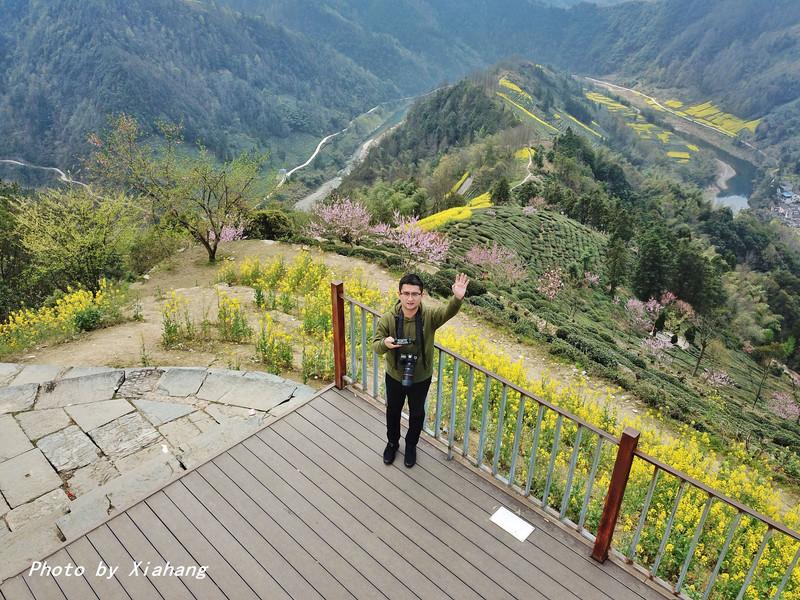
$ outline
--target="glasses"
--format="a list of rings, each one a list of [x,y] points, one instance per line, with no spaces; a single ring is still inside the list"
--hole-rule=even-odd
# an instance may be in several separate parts
[[[410,298],[415,299],[421,296],[423,294],[420,292],[400,292],[400,295],[406,298]]]

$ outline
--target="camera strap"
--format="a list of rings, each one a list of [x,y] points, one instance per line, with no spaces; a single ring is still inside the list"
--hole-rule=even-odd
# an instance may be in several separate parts
[[[422,311],[422,305],[420,304],[415,318],[416,332],[416,344],[424,365],[426,363],[426,359],[424,349],[423,324]],[[404,337],[404,316],[401,308],[396,316],[396,323],[395,338]],[[395,350],[395,362],[398,369],[399,369],[399,359],[400,353]]]

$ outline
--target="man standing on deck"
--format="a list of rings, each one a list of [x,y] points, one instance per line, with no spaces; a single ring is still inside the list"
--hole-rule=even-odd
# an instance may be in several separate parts
[[[405,440],[405,467],[413,467],[416,461],[416,448],[425,418],[425,401],[432,380],[435,331],[459,312],[469,281],[466,274],[458,274],[452,287],[453,295],[446,306],[434,308],[422,303],[423,283],[417,274],[406,274],[399,281],[397,302],[379,321],[376,334],[372,340],[373,350],[379,354],[385,354],[385,383],[387,398],[386,418],[388,442],[383,454],[384,464],[392,464],[399,446],[401,412],[407,396],[409,404],[409,425]]]

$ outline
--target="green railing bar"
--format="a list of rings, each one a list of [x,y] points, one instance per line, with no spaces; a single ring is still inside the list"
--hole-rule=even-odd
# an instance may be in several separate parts
[[[365,392],[368,388],[367,349],[367,327],[366,312],[361,308],[361,339],[362,371],[361,376],[362,388]]]
[[[355,317],[355,306],[351,301],[350,306],[350,322],[351,344],[351,379],[354,383],[357,379],[356,376],[357,371],[356,362],[356,340]]]
[[[565,489],[562,500],[560,511],[560,519],[564,519],[571,494],[572,485],[577,459],[579,453],[581,440],[583,431],[583,427],[580,424],[576,433],[576,437],[573,450],[570,461],[570,464],[565,485]]]
[[[442,409],[443,397],[442,399],[443,391],[443,372],[445,356],[445,353],[440,350],[439,355],[439,360],[437,376],[437,390],[436,405],[434,425],[434,438],[439,440]]]
[[[709,496],[705,504],[701,518],[696,528],[692,541],[688,550],[686,559],[683,565],[677,582],[674,590],[676,594],[679,593],[682,587],[697,546],[714,499],[713,496]]]
[[[456,417],[457,401],[457,392],[459,380],[459,361],[455,359],[454,363],[452,391],[451,393],[450,414],[448,432],[448,460],[452,460],[453,456],[453,447]]]
[[[541,425],[545,408],[544,404],[539,404],[537,413],[537,417],[532,444],[532,449],[529,461],[528,472],[524,496],[530,496],[538,451],[538,446],[541,428]]]
[[[508,389],[506,385],[503,385],[501,397],[501,402],[499,410],[498,417],[492,466],[492,474],[496,476],[498,472],[500,453],[503,440],[503,431]]]
[[[486,375],[484,395],[482,407],[481,427],[479,435],[479,444],[478,453],[476,461],[476,466],[481,467],[483,459],[487,425],[488,411],[488,405],[490,398],[492,379],[489,375]]]
[[[756,569],[759,561],[768,543],[774,532],[771,526],[768,526],[760,546],[754,558],[750,568],[735,600],[742,600],[746,591],[749,586]]]
[[[378,381],[379,371],[379,360],[377,352],[373,352],[373,397],[378,398],[378,389],[379,385]],[[372,316],[373,332],[373,337],[377,332],[377,316],[373,314]]]
[[[798,562],[798,559],[800,559],[800,549],[799,547],[797,552],[796,552],[792,562],[786,572],[772,600],[779,600],[786,585],[790,578],[792,573]]]
[[[557,418],[552,449],[551,450],[551,454],[544,491],[542,498],[542,508],[547,509],[547,503],[551,486],[555,463],[560,442],[560,436],[563,419],[563,415],[559,414]]]
[[[591,468],[589,476],[587,480],[585,493],[578,523],[578,528],[579,530],[583,529],[595,478],[599,465],[604,438],[598,435],[598,441],[596,445]]]
[[[716,564],[705,590],[702,600],[708,600],[721,566],[724,561],[735,532],[738,527],[740,521],[743,513],[739,511],[731,523],[726,540],[721,550]]]
[[[520,443],[521,432],[524,418],[524,414],[527,397],[521,393],[520,396],[518,407],[517,421],[515,430],[512,454],[512,459],[509,476],[509,481],[513,483],[514,479]]]
[[[657,555],[651,570],[651,575],[655,576],[658,568],[663,557],[667,542],[670,535],[679,504],[685,491],[688,482],[682,479],[680,486],[675,498],[670,516],[667,523]]]
[[[657,482],[661,472],[658,467],[654,467],[653,475],[650,483],[637,528],[635,532],[628,555],[629,560],[635,561],[636,550],[647,516]]]
[[[464,457],[468,456],[468,452],[470,437],[471,416],[473,400],[474,374],[474,369],[471,365],[469,369],[468,382],[467,399],[465,419],[463,451],[462,453]]]

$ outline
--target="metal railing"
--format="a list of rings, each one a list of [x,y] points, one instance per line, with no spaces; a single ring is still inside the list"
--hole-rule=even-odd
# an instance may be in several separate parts
[[[800,594],[800,577],[793,576],[800,554],[800,535],[637,449],[639,433],[627,427],[620,439],[436,343],[437,361],[432,383],[434,407],[426,411],[425,432],[446,445],[449,459],[456,453],[524,497],[540,509],[593,542],[592,557],[603,563],[610,554],[681,597],[742,599],[759,572],[758,566],[767,553],[784,557],[788,549],[794,556],[777,578],[772,560],[769,598],[779,599],[790,588]],[[341,282],[332,283],[335,383],[340,389],[350,383],[377,399],[383,398],[382,361],[370,346],[381,314],[357,300],[346,296]],[[753,554],[742,582],[731,576],[742,556],[729,551],[737,546]],[[628,524],[636,521],[636,528],[618,526],[621,513]],[[720,519],[726,521],[724,541],[719,538]],[[713,553],[714,568],[709,571],[704,564]],[[637,486],[627,486],[632,470],[637,479]],[[703,511],[678,510],[693,503]],[[643,470],[653,468],[648,485]],[[755,533],[760,538],[756,549],[752,547]]]

